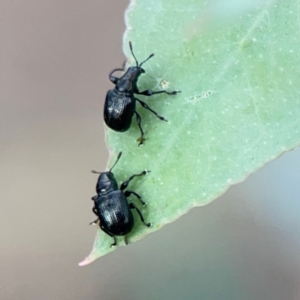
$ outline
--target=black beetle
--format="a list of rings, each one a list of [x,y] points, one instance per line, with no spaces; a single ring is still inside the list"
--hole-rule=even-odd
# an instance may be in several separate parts
[[[127,197],[128,197],[132,194],[136,196],[145,207],[146,204],[136,192],[130,190],[124,191],[132,179],[137,176],[145,175],[148,171],[144,171],[139,174],[135,174],[129,177],[129,179],[122,183],[119,190],[118,185],[113,173],[111,172],[123,153],[120,152],[115,163],[108,172],[103,172],[91,171],[94,173],[100,174],[98,180],[96,187],[97,195],[91,198],[94,202],[93,212],[99,217],[90,224],[93,224],[99,222],[100,227],[105,233],[114,238],[114,243],[110,246],[116,246],[116,240],[115,236],[125,236],[125,243],[127,244],[126,235],[131,232],[134,225],[134,218],[131,209],[135,209],[139,215],[141,220],[149,228],[151,224],[145,222],[142,213],[134,203],[128,203]]]
[[[147,90],[140,92],[137,87],[137,82],[141,74],[146,72],[141,66],[155,54],[151,54],[146,60],[139,64],[133,52],[132,45],[129,41],[129,47],[137,65],[129,67],[123,76],[119,78],[112,75],[115,71],[124,71],[124,67],[123,69],[118,68],[111,71],[109,75],[110,81],[115,84],[115,88],[107,92],[104,108],[104,120],[108,127],[119,132],[126,132],[130,127],[132,118],[135,113],[136,118],[141,134],[140,138],[138,139],[139,145],[143,144],[144,138],[144,133],[141,124],[141,118],[136,109],[136,100],[146,109],[150,111],[162,121],[167,121],[164,117],[160,116],[145,103],[134,96],[136,94],[147,96],[151,96],[157,94],[165,93],[169,95],[175,95],[181,91],[175,91],[169,92],[165,90],[154,91],[152,90]]]

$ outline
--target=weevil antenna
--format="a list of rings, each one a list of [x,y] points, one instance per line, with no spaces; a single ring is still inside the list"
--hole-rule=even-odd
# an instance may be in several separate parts
[[[97,172],[99,171],[92,170],[91,172],[95,174],[102,174],[102,172]]]
[[[154,54],[153,52],[146,60],[142,62],[139,66],[140,67],[151,58],[155,55]]]
[[[133,52],[132,44],[130,40],[129,45],[130,49],[133,56],[136,62],[136,66],[139,67],[139,65],[137,60]]]
[[[122,154],[122,153],[121,151],[118,155],[116,162],[114,164],[109,171],[110,173],[111,171],[117,163],[120,158]],[[101,174],[106,172],[99,172],[94,170],[90,171],[95,174]]]
[[[110,172],[112,171],[112,170],[115,166],[119,160],[122,154],[122,152],[119,152],[117,159],[113,166],[111,167]]]

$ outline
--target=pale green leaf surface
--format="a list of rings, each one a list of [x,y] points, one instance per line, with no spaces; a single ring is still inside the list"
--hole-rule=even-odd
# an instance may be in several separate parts
[[[239,182],[271,160],[300,144],[300,131],[300,5],[297,0],[273,1],[258,0],[254,1],[155,0],[147,1],[137,0],[132,2],[126,14],[127,30],[124,39],[124,50],[129,58],[129,64],[133,65],[134,61],[130,54],[128,40],[132,41],[135,54],[139,61],[145,60],[152,51],[156,55],[144,65],[147,74],[140,76],[139,89],[160,89],[167,86],[169,90],[182,90],[177,96],[159,95],[148,97],[139,97],[160,114],[167,118],[169,122],[163,122],[137,104],[137,108],[142,117],[142,123],[147,140],[144,146],[138,147],[136,140],[140,135],[135,119],[130,130],[124,134],[108,130],[108,144],[114,154],[112,161],[116,159],[116,153],[123,150],[123,156],[113,171],[120,182],[145,169],[152,170],[149,174],[132,182],[129,188],[141,194],[148,205],[144,208],[133,198],[134,203],[140,206],[146,220],[154,225],[149,229],[143,225],[135,213],[135,228],[128,238],[131,243],[173,221],[193,207],[207,204],[225,192],[230,185]],[[91,254],[80,265],[85,265],[110,251],[111,238],[99,230]],[[118,245],[124,245],[121,237]]]

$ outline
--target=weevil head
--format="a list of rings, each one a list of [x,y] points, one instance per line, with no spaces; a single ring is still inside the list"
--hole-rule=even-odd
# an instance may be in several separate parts
[[[102,172],[92,171],[93,173],[100,174],[96,185],[96,191],[98,195],[105,194],[115,190],[118,190],[118,185],[113,173],[111,172],[112,170],[119,160],[122,154],[122,152],[119,152],[117,159],[109,171],[105,172]]]
[[[152,57],[154,56],[153,52],[149,57],[139,64],[133,52],[132,45],[131,41],[130,43],[129,41],[129,45],[132,55],[134,58],[136,65],[137,66],[132,66],[127,69],[124,75],[120,78],[119,78],[117,83],[116,84],[116,88],[119,92],[124,93],[132,93],[137,91],[137,81],[140,75],[144,73],[145,73],[145,71],[142,67],[142,65],[146,62]]]
[[[130,74],[132,78],[137,77],[138,77],[142,74],[145,73],[145,70],[142,68],[138,66],[132,66],[128,68],[127,71]]]
[[[96,190],[97,194],[105,194],[114,190],[116,190],[118,189],[118,185],[113,173],[110,171],[106,172],[104,172],[99,175],[98,180],[96,186]]]
[[[116,89],[120,92],[124,93],[125,92],[129,92],[134,90],[137,89],[137,81],[139,77],[142,73],[145,73],[145,70],[142,68],[138,66],[130,66],[126,71],[124,75],[120,78],[119,79],[116,85]]]

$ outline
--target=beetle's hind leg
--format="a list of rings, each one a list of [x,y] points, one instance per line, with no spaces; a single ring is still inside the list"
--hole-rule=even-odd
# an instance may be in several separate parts
[[[144,102],[136,98],[135,98],[142,106],[143,107],[148,110],[152,112],[156,117],[163,121],[166,121],[167,123],[167,119],[166,119],[162,116],[159,115],[153,110]]]
[[[137,140],[139,142],[138,146],[142,145],[145,140],[144,136],[144,132],[141,126],[141,118],[139,114],[135,111],[137,123],[141,133],[140,139],[139,137]]]
[[[139,215],[141,220],[144,224],[145,225],[148,227],[151,227],[152,224],[150,223],[146,223],[143,216],[141,212],[138,208],[134,203],[129,203],[129,205],[131,209],[135,209]]]
[[[116,238],[115,236],[110,233],[100,224],[100,227],[102,231],[103,231],[108,235],[114,239],[114,243],[112,243],[110,247],[113,247],[117,245]]]
[[[124,241],[127,246],[128,244],[128,240],[127,236],[124,236]]]

